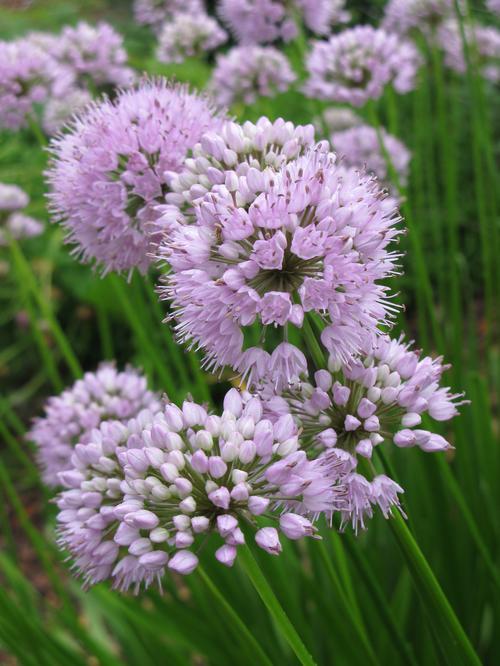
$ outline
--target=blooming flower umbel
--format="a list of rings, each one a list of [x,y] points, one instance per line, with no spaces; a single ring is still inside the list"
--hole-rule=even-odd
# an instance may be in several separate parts
[[[43,232],[44,226],[41,222],[32,218],[20,211],[29,204],[29,198],[25,191],[15,185],[0,183],[0,247],[8,243],[9,237],[18,240],[29,238],[39,235]]]
[[[273,47],[251,46],[233,47],[228,53],[218,55],[209,88],[217,101],[223,105],[228,106],[234,103],[252,104],[259,96],[272,97],[287,90],[296,77],[285,55]]]
[[[217,131],[207,132],[193,148],[191,157],[185,160],[184,169],[179,173],[166,174],[170,192],[165,196],[168,203],[182,205],[186,202],[193,203],[208,193],[214,185],[225,183],[226,172],[233,171],[239,176],[246,176],[250,169],[262,171],[268,168],[278,170],[285,164],[295,159],[315,145],[313,125],[297,126],[280,118],[272,122],[266,117],[262,117],[255,123],[247,121],[241,125],[232,121],[225,121]]]
[[[68,230],[68,241],[77,245],[75,250],[85,261],[94,260],[104,271],[130,271],[135,267],[142,271],[146,270],[151,260],[148,254],[155,249],[158,236],[151,222],[156,218],[155,207],[162,201],[167,189],[164,173],[181,170],[187,152],[208,129],[218,126],[220,118],[207,99],[190,92],[186,87],[169,85],[163,79],[142,82],[136,89],[122,91],[113,102],[104,100],[86,109],[85,113],[73,120],[68,133],[53,140],[51,146],[52,158],[48,174],[51,186],[50,201],[54,216]]]
[[[21,209],[27,206],[29,202],[29,198],[26,192],[16,185],[0,183],[0,213],[6,211],[10,212]]]
[[[389,169],[386,155],[384,155],[376,129],[367,125],[360,126],[335,132],[331,135],[330,142],[334,150],[348,167],[366,168],[368,173],[372,173],[385,185],[390,185]],[[399,182],[404,185],[408,177],[409,164],[411,155],[407,148],[400,140],[381,129],[381,139],[385,150],[392,166],[397,173]]]
[[[472,65],[487,79],[495,83],[500,81],[500,30],[492,26],[486,26],[467,24],[465,28],[465,34]],[[463,42],[458,21],[450,19],[439,28],[439,43],[444,52],[445,64],[450,68],[462,74],[466,72],[467,68]]]
[[[441,23],[454,15],[454,0],[389,0],[384,11],[384,16],[381,27],[389,32],[394,32],[403,35],[416,31],[422,32],[428,37],[433,37]]]
[[[21,39],[14,42],[8,42],[0,41],[0,129],[16,130],[28,124],[28,118],[34,114],[36,104],[43,102],[47,96],[50,78],[50,60],[46,53],[28,40]]]
[[[177,14],[182,13],[196,15],[204,12],[204,4],[202,0],[134,0],[133,8],[135,20],[140,24],[149,26],[156,31],[162,26],[164,22],[172,20]]]
[[[441,358],[422,357],[401,339],[392,340],[387,336],[380,336],[371,352],[346,365],[331,357],[327,368],[315,372],[313,383],[306,380],[286,389],[281,396],[272,398],[267,407],[280,417],[287,413],[292,413],[302,430],[303,445],[322,448],[339,447],[355,456],[371,457],[373,448],[386,440],[392,440],[395,445],[403,448],[417,446],[427,452],[443,451],[452,448],[442,436],[420,428],[424,413],[438,421],[447,421],[458,414],[457,407],[465,403],[461,394],[453,394],[448,387],[440,386],[441,375],[449,366],[443,365]]]
[[[146,380],[136,369],[128,368],[122,372],[117,371],[112,365],[102,364],[95,373],[87,373],[71,387],[58,396],[51,398],[46,404],[44,417],[37,419],[27,437],[35,443],[38,449],[37,456],[45,483],[51,486],[60,486],[59,473],[71,468],[71,457],[76,443],[84,443],[88,441],[91,431],[104,421],[113,420],[126,421],[140,413],[144,408],[155,414],[160,408],[160,403],[157,395],[148,390]]]
[[[202,56],[206,53],[215,49],[227,40],[227,34],[213,18],[203,13],[198,14],[178,14],[172,20],[165,23],[159,32],[156,54],[157,59],[161,62],[169,63],[174,62],[179,63],[184,61],[187,57]]]
[[[333,36],[326,42],[314,41],[306,62],[309,77],[305,85],[305,91],[308,96],[321,99],[361,106],[369,100],[380,98],[386,85],[392,85],[397,92],[406,93],[413,89],[416,75],[421,59],[415,46],[397,35],[369,26],[358,26]]]
[[[127,423],[108,422],[92,432],[87,444],[77,444],[72,459],[73,469],[59,476],[66,489],[58,497],[59,543],[70,552],[86,584],[91,585],[109,577],[118,589],[139,588],[160,580],[166,568],[181,574],[190,574],[197,566],[199,548],[209,534],[218,534],[219,545],[214,555],[223,565],[232,566],[239,546],[246,541],[241,528],[243,522],[256,526],[256,544],[274,556],[281,552],[280,533],[291,539],[314,535],[313,519],[319,514],[345,509],[344,461],[331,453],[311,462],[299,448],[297,428],[289,415],[273,423],[263,417],[260,399],[243,396],[233,389],[225,396],[223,416],[209,415],[203,406],[186,400],[180,408],[168,403],[157,415],[145,411]]]
[[[67,68],[72,85],[84,87],[90,82],[93,86],[101,87],[106,85],[117,86],[125,86],[133,82],[134,76],[133,70],[127,66],[127,55],[123,45],[123,38],[109,24],[102,22],[95,26],[80,21],[76,26],[66,26],[58,37],[54,39],[51,54],[60,65]]]
[[[350,15],[344,8],[345,0],[295,0],[288,2],[281,0],[220,0],[218,7],[218,13],[241,44],[269,43],[279,40],[289,41],[297,36],[298,32],[294,12],[301,17],[308,29],[320,35],[329,34],[332,24],[347,21]]]
[[[327,325],[321,336],[327,348],[343,361],[372,341],[379,323],[386,322],[392,307],[388,300],[388,290],[377,281],[394,273],[397,255],[386,248],[399,232],[394,225],[400,220],[396,211],[384,205],[384,196],[373,179],[337,165],[333,154],[327,152],[327,146],[321,145],[281,168],[279,172],[250,168],[244,177],[228,171],[223,185],[217,185],[195,205],[196,224],[187,225],[182,217],[176,225],[173,221],[159,251],[173,269],[165,278],[162,296],[172,302],[179,340],[201,347],[206,353],[206,365],[211,368],[228,365],[247,375],[250,385],[258,381],[263,372],[271,369],[276,385],[283,385],[305,370],[306,362],[302,351],[287,342],[287,327],[302,327],[305,313],[317,312],[323,315]],[[250,331],[246,340],[244,332],[257,321],[261,335],[272,354],[265,353]]]

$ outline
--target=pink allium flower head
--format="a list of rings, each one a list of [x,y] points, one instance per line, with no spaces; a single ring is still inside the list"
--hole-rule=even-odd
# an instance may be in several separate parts
[[[406,93],[414,88],[416,74],[421,62],[421,58],[415,46],[396,35],[368,26],[358,26],[333,36],[326,42],[314,42],[306,63],[309,76],[304,89],[308,96],[357,106],[361,106],[371,99],[378,99],[383,93],[385,86],[392,85],[397,92]]]
[[[108,85],[115,86],[125,86],[131,84],[134,79],[134,71],[127,66],[127,55],[123,45],[123,38],[109,24],[102,22],[95,26],[90,25],[85,22],[80,22],[75,27],[66,25],[58,37],[54,39],[50,52],[53,58],[63,67],[67,68],[68,76],[68,85],[85,87],[90,81],[95,86],[100,87]]]
[[[262,406],[259,399],[232,389],[224,399],[224,410],[221,416],[209,415],[203,406],[187,401],[180,408],[168,403],[159,414],[145,411],[126,423],[106,422],[92,432],[86,443],[76,445],[72,458],[72,469],[59,475],[66,489],[58,495],[59,544],[71,553],[87,586],[109,577],[120,590],[147,586],[162,577],[166,567],[183,575],[192,573],[199,561],[194,552],[209,532],[217,534],[222,543],[215,553],[217,560],[226,566],[233,566],[238,546],[246,542],[239,523],[257,525],[254,516],[258,515],[270,524],[256,532],[256,544],[274,555],[280,551],[278,530],[294,539],[315,534],[312,520],[321,513],[329,514],[345,509],[347,491],[343,484],[344,470],[324,461],[309,461],[304,452],[298,449],[298,432],[294,422],[273,424],[262,417]],[[226,464],[226,471],[220,474],[220,462]]]
[[[376,129],[367,125],[362,125],[341,131],[335,131],[329,139],[333,149],[348,167],[366,168],[367,172],[375,175],[382,184],[390,185],[390,177],[388,171],[387,159],[382,152],[382,149]],[[402,142],[382,129],[381,133],[383,144],[402,185],[406,184],[408,176],[409,164],[411,156],[410,152]]]
[[[397,446],[402,448],[416,446],[428,452],[450,449],[450,445],[442,437],[418,428],[425,412],[436,421],[446,421],[458,414],[457,407],[468,402],[461,399],[463,394],[453,394],[448,387],[440,387],[441,374],[449,367],[442,364],[442,359],[423,358],[401,339],[392,341],[388,336],[380,336],[370,353],[353,360],[347,365],[338,362],[337,358],[330,358],[329,369],[318,370],[312,382],[304,381],[284,390],[281,397],[275,398],[266,406],[273,419],[282,418],[285,413],[291,413],[302,430],[303,447],[331,447],[329,433],[334,431],[333,445],[348,452],[353,456],[371,457],[373,448],[390,437]]]
[[[293,10],[301,17],[307,28],[320,35],[329,34],[332,24],[349,20],[349,13],[344,10],[344,0],[294,0],[290,3],[283,0],[220,0],[218,10],[220,16],[240,43],[245,44],[270,43],[279,39],[289,41],[297,36],[298,31]]]
[[[0,41],[0,129],[17,130],[27,124],[27,119],[34,111],[34,105],[43,102],[47,96],[50,78],[50,59],[45,52],[28,40],[21,39],[14,42],[8,42]]]
[[[156,58],[161,62],[170,63],[174,62],[181,63],[188,57],[201,56],[215,49],[227,40],[227,34],[214,19],[203,13],[201,14],[178,14],[172,20],[164,24],[159,34],[156,52]]]
[[[0,214],[5,211],[12,212],[23,208],[27,206],[29,202],[29,198],[26,192],[19,187],[15,185],[0,183]]]
[[[68,88],[61,97],[50,97],[45,106],[43,112],[42,125],[45,132],[50,136],[54,136],[69,122],[73,115],[81,112],[92,100],[90,93],[86,90],[78,88]]]
[[[75,251],[86,261],[93,260],[106,271],[130,271],[135,267],[144,272],[151,261],[148,255],[155,247],[157,236],[154,227],[156,205],[161,202],[167,190],[164,172],[180,171],[187,153],[204,132],[219,125],[220,119],[215,110],[205,98],[192,93],[184,86],[170,85],[163,79],[143,81],[137,88],[121,92],[113,102],[105,100],[87,108],[83,114],[72,121],[69,132],[51,141],[52,158],[47,176],[51,185],[50,201],[54,216],[68,230],[68,241],[77,245]]]
[[[209,90],[220,104],[229,106],[234,103],[253,104],[260,96],[271,97],[287,90],[296,78],[288,60],[285,55],[273,47],[265,47],[250,45],[246,46],[235,47],[226,53],[217,56],[216,65],[209,86]]]
[[[383,21],[381,27],[389,32],[393,32],[403,35],[416,31],[422,32],[427,36],[431,37],[436,30],[443,21],[454,15],[454,0],[389,0],[385,8]]]
[[[76,443],[83,443],[88,441],[92,429],[98,427],[101,422],[111,420],[126,421],[146,409],[154,413],[160,409],[159,397],[148,390],[145,378],[136,369],[128,368],[122,372],[117,371],[111,364],[102,364],[95,373],[88,372],[70,388],[66,389],[61,395],[49,399],[45,407],[45,416],[36,420],[27,437],[38,446],[38,460],[42,470],[43,479],[48,486],[60,486],[59,473],[71,469],[71,457]]]
[[[322,337],[328,349],[346,362],[374,339],[379,323],[386,322],[393,308],[387,300],[388,290],[377,282],[394,272],[397,255],[386,248],[399,233],[395,226],[399,219],[396,209],[389,210],[383,203],[384,196],[373,179],[338,165],[323,143],[278,171],[249,169],[245,177],[228,171],[224,185],[217,185],[195,205],[196,224],[186,224],[182,215],[177,223],[171,220],[169,233],[160,249],[160,254],[172,268],[161,291],[172,303],[179,340],[201,347],[206,353],[206,365],[211,368],[228,365],[245,374],[252,385],[271,367],[276,385],[284,385],[302,373],[306,365],[302,351],[285,341],[287,326],[301,327],[305,314],[310,311],[320,312],[327,321]],[[267,340],[270,355],[260,347],[248,347],[243,331],[255,321],[268,328]]]
[[[486,0],[486,5],[489,11],[495,14],[496,14],[500,15],[500,0]]]
[[[8,216],[5,222],[0,225],[0,246],[8,243],[8,236],[18,240],[35,237],[43,233],[44,227],[43,223],[31,217],[19,212],[14,212]],[[1,214],[0,221],[1,223]]]
[[[182,13],[194,15],[199,14],[204,12],[204,4],[202,0],[134,0],[134,4],[133,8],[135,20],[140,24],[150,26],[156,31],[161,28],[164,22],[172,20],[177,14]]]
[[[255,171],[262,171],[268,168],[277,170],[315,145],[313,125],[297,126],[280,118],[272,122],[266,117],[262,117],[255,123],[247,121],[241,125],[229,120],[223,123],[222,127],[216,131],[207,132],[193,148],[191,157],[186,159],[183,170],[179,173],[166,174],[170,192],[166,194],[166,201],[170,204],[181,205],[197,201],[207,194],[214,185],[225,183],[226,172],[234,171],[237,176],[255,175]]]
[[[361,125],[363,122],[362,118],[355,113],[349,107],[329,107],[323,111],[322,116],[314,123],[319,132],[323,132],[325,127],[330,133],[346,130]]]
[[[495,83],[500,81],[500,30],[491,26],[472,25],[468,24],[465,28],[465,34],[472,64],[483,77]],[[445,65],[461,74],[466,72],[467,67],[459,24],[457,20],[449,20],[441,26],[438,33],[439,43],[444,52]]]

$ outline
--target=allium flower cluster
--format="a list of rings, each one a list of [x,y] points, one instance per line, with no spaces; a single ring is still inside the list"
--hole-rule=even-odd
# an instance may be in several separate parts
[[[200,56],[215,49],[227,40],[227,34],[214,19],[203,13],[198,14],[178,14],[172,20],[165,23],[161,29],[158,38],[158,43],[156,51],[156,57],[160,62],[171,63],[182,63],[187,57]]]
[[[446,421],[458,414],[457,407],[464,403],[461,394],[453,394],[448,387],[440,387],[441,376],[449,366],[443,365],[441,358],[423,357],[401,338],[392,341],[388,336],[380,336],[371,352],[346,365],[331,357],[327,368],[315,372],[314,382],[304,381],[286,389],[281,396],[273,397],[267,406],[278,418],[290,412],[302,430],[303,445],[322,448],[338,447],[355,456],[371,457],[374,447],[388,439],[401,448],[417,446],[427,452],[444,451],[453,447],[441,436],[420,428],[423,413],[438,421]]]
[[[177,14],[182,13],[194,15],[204,13],[204,4],[202,0],[134,0],[133,8],[135,20],[140,24],[149,26],[156,30],[162,26],[165,21],[172,20]]]
[[[32,428],[26,437],[36,444],[38,450],[37,456],[45,484],[52,486],[60,486],[59,474],[72,468],[71,459],[76,443],[85,444],[91,436],[91,431],[105,421],[127,421],[147,408],[151,414],[160,411],[159,396],[148,390],[146,379],[136,370],[130,367],[121,373],[112,365],[102,363],[95,373],[89,372],[58,396],[50,398],[45,407],[45,414],[42,418],[36,419]]]
[[[29,201],[29,197],[22,189],[15,185],[6,184],[0,183],[0,246],[4,246],[8,243],[9,237],[20,240],[37,236],[43,232],[44,227],[42,223],[28,216],[20,211],[28,205]]]
[[[394,32],[403,35],[416,31],[423,32],[427,37],[432,37],[441,23],[454,15],[454,0],[389,0],[385,8],[383,21],[381,27],[389,32]]]
[[[332,24],[349,21],[350,15],[344,8],[345,0],[295,0],[288,2],[281,0],[220,0],[218,8],[219,14],[239,42],[243,44],[270,43],[280,39],[286,41],[294,39],[298,33],[298,28],[296,24],[296,15],[300,16],[307,28],[319,35],[329,34]]]
[[[224,184],[227,171],[234,171],[237,176],[246,176],[250,169],[261,171],[267,168],[278,170],[287,163],[297,158],[315,145],[313,125],[297,126],[280,118],[273,122],[263,115],[255,124],[247,120],[241,125],[228,119],[217,131],[207,132],[193,148],[191,157],[185,160],[184,169],[179,173],[165,174],[170,191],[166,196],[167,203],[181,206],[185,203],[193,203],[205,196],[214,186]]]
[[[131,84],[134,79],[133,70],[127,66],[127,55],[123,45],[123,38],[109,24],[102,22],[95,26],[80,21],[75,27],[67,25],[52,43],[51,54],[58,63],[67,70],[66,84],[85,88],[90,83],[94,86],[100,87],[107,86],[125,86]]]
[[[304,90],[309,97],[361,106],[371,99],[378,99],[383,93],[385,86],[392,85],[397,92],[406,93],[414,88],[416,74],[421,62],[421,58],[415,46],[398,36],[370,26],[358,26],[333,36],[327,41],[315,41],[305,63],[310,77],[306,82]]]
[[[92,100],[91,94],[86,90],[78,88],[69,88],[61,97],[50,97],[44,107],[42,121],[43,128],[47,135],[52,136],[56,135],[71,119],[73,115],[81,112]]]
[[[260,96],[271,97],[287,90],[296,78],[288,60],[285,55],[273,47],[263,47],[251,45],[232,48],[229,52],[217,56],[216,64],[209,87],[210,91],[218,102],[223,105],[228,106],[234,103],[253,104]]]
[[[106,100],[88,108],[83,114],[72,121],[69,132],[52,140],[51,146],[52,158],[48,176],[52,189],[49,196],[53,213],[68,231],[68,241],[76,244],[76,251],[86,261],[95,260],[104,271],[130,271],[135,267],[144,272],[150,264],[150,254],[156,246],[158,235],[153,223],[156,217],[155,207],[162,202],[167,189],[164,172],[181,171],[187,153],[206,130],[219,126],[220,118],[207,99],[190,92],[186,87],[168,85],[164,79],[144,81],[137,88],[121,92],[113,102]]]
[[[500,15],[500,0],[487,0],[486,5],[488,10],[493,13],[496,14]]]
[[[301,328],[306,312],[317,312],[327,320],[322,339],[329,351],[344,361],[373,341],[379,323],[386,323],[393,309],[387,288],[377,282],[394,273],[397,254],[388,250],[388,245],[399,233],[395,226],[399,219],[397,211],[384,205],[384,195],[373,178],[337,165],[325,142],[296,160],[282,167],[279,172],[249,168],[244,177],[227,171],[224,184],[214,186],[206,196],[196,202],[194,212],[196,224],[170,221],[170,228],[160,248],[160,255],[172,266],[161,292],[172,304],[179,340],[201,348],[206,352],[206,365],[211,369],[227,365],[244,374],[251,386],[269,371],[277,386],[285,385],[306,370],[306,361],[302,351],[286,341],[289,326]],[[248,329],[257,322],[261,341],[253,337],[259,333]],[[264,336],[268,347],[273,349],[270,354],[261,349]]]
[[[23,213],[15,212],[8,216],[5,222],[0,225],[0,245],[7,245],[9,236],[17,240],[21,240],[38,236],[43,233],[44,227],[43,223]]]
[[[15,185],[0,183],[0,212],[8,211],[9,212],[15,211],[23,208],[27,206],[29,202],[29,198],[26,192],[19,187]]]
[[[182,574],[190,574],[198,564],[197,552],[209,534],[217,535],[220,544],[215,553],[216,560],[231,567],[237,555],[237,547],[245,542],[241,523],[253,524],[257,530],[255,537],[256,544],[274,556],[281,552],[280,533],[291,540],[314,535],[315,529],[312,522],[317,515],[347,508],[343,478],[348,461],[331,452],[311,462],[299,449],[297,429],[292,418],[287,415],[274,423],[262,418],[263,408],[259,398],[243,397],[233,388],[225,397],[223,416],[209,415],[203,406],[186,400],[180,408],[168,403],[158,414],[145,411],[127,423],[108,422],[92,432],[87,443],[76,445],[72,459],[73,469],[59,475],[66,489],[58,497],[59,544],[70,552],[75,561],[74,565],[88,586],[110,577],[114,586],[122,590],[139,589],[161,579],[166,569]]]
[[[390,183],[389,169],[386,156],[383,151],[376,129],[367,125],[362,125],[345,130],[335,132],[331,135],[330,142],[333,149],[348,167],[366,168],[367,172],[373,174],[387,187]],[[398,139],[382,129],[380,138],[392,166],[397,173],[399,182],[404,185],[407,181],[411,154],[404,144]]]
[[[500,81],[500,31],[496,27],[466,24],[465,29],[465,35],[472,64],[484,78],[495,83]],[[461,74],[466,72],[467,67],[460,27],[457,20],[450,20],[441,26],[439,30],[439,43],[444,52],[444,59],[447,66]]]
[[[14,42],[8,42],[0,41],[0,129],[16,130],[27,125],[29,116],[34,113],[35,105],[44,101],[47,96],[50,78],[50,59],[41,49],[29,41],[20,39]]]
[[[318,132],[323,132],[326,127],[329,133],[338,132],[361,125],[363,122],[362,118],[349,108],[347,107],[329,107],[323,111],[321,117],[316,120],[315,125]]]

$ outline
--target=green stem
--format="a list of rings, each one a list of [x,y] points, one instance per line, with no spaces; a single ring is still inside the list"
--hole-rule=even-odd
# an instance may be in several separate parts
[[[257,663],[267,666],[272,666],[272,663],[263,650],[260,644],[249,630],[247,626],[241,619],[224,597],[217,587],[201,567],[198,567],[197,571],[204,583],[220,604],[237,629],[245,638],[254,652]]]
[[[283,636],[294,652],[302,666],[315,666],[315,662],[289,619],[264,575],[258,565],[248,546],[239,549],[238,560],[250,580],[258,593]]]
[[[481,666],[481,663],[473,647],[463,629],[456,615],[426,559],[400,513],[396,510],[389,521],[389,525],[403,554],[415,584],[415,588],[428,612],[438,640],[450,664],[457,664]]]

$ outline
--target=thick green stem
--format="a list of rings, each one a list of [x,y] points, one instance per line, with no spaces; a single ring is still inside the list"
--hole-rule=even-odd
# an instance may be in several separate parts
[[[315,662],[282,607],[280,603],[264,575],[259,567],[248,546],[239,549],[238,560],[258,593],[283,636],[290,646],[300,662],[304,666],[315,666]]]

